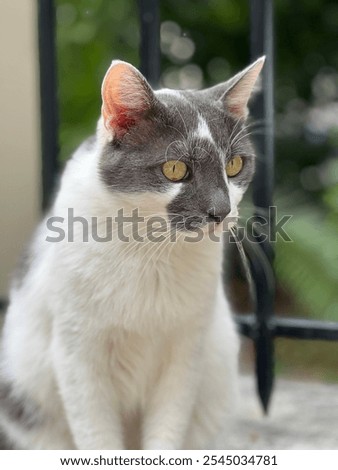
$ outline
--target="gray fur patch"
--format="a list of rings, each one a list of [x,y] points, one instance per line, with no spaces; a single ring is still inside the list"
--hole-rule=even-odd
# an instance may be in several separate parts
[[[1,414],[5,415],[7,419],[21,426],[23,429],[28,430],[36,426],[41,420],[38,408],[30,399],[16,393],[12,384],[1,382],[0,385],[0,406]]]
[[[161,97],[161,105],[146,119],[142,120],[124,136],[122,142],[108,143],[102,154],[100,164],[100,174],[106,185],[113,191],[127,192],[144,191],[153,191],[164,192],[169,190],[172,184],[163,175],[161,166],[165,161],[174,159],[181,155],[184,150],[184,143],[189,137],[189,130],[197,128],[198,116],[197,110],[184,100],[179,99],[175,96],[168,94]]]

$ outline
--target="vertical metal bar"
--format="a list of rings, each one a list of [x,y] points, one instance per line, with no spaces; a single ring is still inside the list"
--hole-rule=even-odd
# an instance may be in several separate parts
[[[160,21],[159,0],[138,0],[139,8],[141,32],[140,52],[141,64],[140,68],[142,73],[148,80],[153,87],[158,86],[160,75]]]
[[[58,139],[58,121],[57,88],[56,53],[55,42],[55,8],[53,0],[38,0],[38,19],[39,41],[40,81],[40,99],[41,121],[41,141],[42,163],[42,205],[45,210],[48,207],[54,186],[56,176],[58,169],[58,154],[59,150]]]
[[[264,134],[256,140],[257,147],[259,151],[260,157],[257,162],[257,166],[256,175],[253,187],[253,197],[256,207],[267,208],[273,204],[274,176],[274,88],[273,84],[274,76],[273,68],[274,54],[273,9],[273,0],[250,0],[251,18],[251,55],[253,60],[265,54],[266,56],[266,62],[263,69],[263,87],[262,92],[254,102],[253,111],[256,119],[263,121],[265,130]]]
[[[256,145],[258,154],[256,174],[253,184],[253,200],[256,210],[255,214],[257,218],[265,216],[269,226],[269,233],[272,234],[274,229],[274,221],[269,210],[273,203],[274,169],[274,110],[273,87],[273,0],[250,0],[251,16],[251,53],[253,60],[265,53],[266,61],[263,71],[263,87],[262,92],[257,98],[254,104],[253,113],[256,120],[263,121],[265,132],[256,139]],[[264,264],[257,259],[251,259],[252,272],[255,286],[256,302],[255,308],[256,318],[256,332],[255,339],[257,386],[261,402],[265,412],[267,411],[274,381],[274,355],[273,332],[274,300],[274,283],[272,265],[274,255],[272,248],[268,240],[264,242],[258,236],[257,247],[260,251]]]

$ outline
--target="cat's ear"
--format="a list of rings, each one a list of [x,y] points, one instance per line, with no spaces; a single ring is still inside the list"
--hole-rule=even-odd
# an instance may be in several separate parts
[[[113,61],[104,78],[102,86],[102,115],[105,127],[110,132],[112,136],[118,139],[122,138],[127,131],[141,120],[147,117],[155,105],[156,99],[151,87],[141,73],[133,66],[125,62],[117,60]]]
[[[239,119],[245,119],[248,114],[248,103],[253,91],[257,80],[265,61],[265,57],[262,57],[238,74],[232,79],[230,87],[223,95],[220,99],[224,102],[229,113]]]
[[[227,111],[237,119],[246,119],[248,112],[248,102],[254,90],[257,80],[265,61],[265,55],[257,60],[252,64],[223,84],[218,85],[208,90],[213,99],[223,102]]]

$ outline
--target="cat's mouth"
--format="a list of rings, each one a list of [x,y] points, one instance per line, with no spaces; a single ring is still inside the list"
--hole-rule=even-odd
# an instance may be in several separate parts
[[[209,225],[206,217],[194,216],[175,215],[171,217],[170,222],[173,229],[179,231],[191,232],[195,232],[200,230]]]
[[[206,226],[202,227],[202,230],[207,234],[212,234],[219,235],[224,232],[231,232],[234,227],[236,227],[237,223],[237,218],[231,217],[233,218],[226,218],[221,222],[217,223],[213,222],[208,223]]]
[[[170,218],[171,228],[178,231],[183,232],[201,232],[207,234],[217,233],[219,234],[224,231],[228,231],[235,226],[237,221],[237,217],[227,217],[224,219],[218,221],[211,217],[205,216],[206,217],[192,216],[185,216],[175,215]]]

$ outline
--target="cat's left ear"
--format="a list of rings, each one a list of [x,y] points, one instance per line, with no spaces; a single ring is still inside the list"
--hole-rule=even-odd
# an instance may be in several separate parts
[[[223,84],[218,85],[206,91],[215,99],[224,103],[226,110],[233,116],[238,119],[246,119],[248,114],[248,102],[254,90],[257,80],[265,61],[265,56],[263,56],[245,69]]]
[[[136,125],[143,119],[147,118],[154,108],[157,101],[153,91],[148,83],[141,73],[134,67],[128,63],[117,60],[113,61],[105,76],[102,86],[102,115],[105,127],[110,133],[112,137],[120,139],[125,135],[130,128]]]

